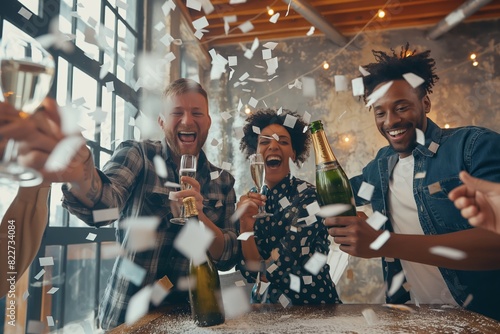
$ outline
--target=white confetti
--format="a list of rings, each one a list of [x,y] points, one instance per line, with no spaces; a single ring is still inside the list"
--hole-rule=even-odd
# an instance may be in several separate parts
[[[41,269],[39,273],[34,277],[37,281],[38,280],[43,276],[46,271],[43,269]]]
[[[376,238],[370,245],[370,249],[377,250],[381,248],[387,241],[390,237],[390,233],[389,231],[385,231]]]
[[[456,249],[448,247],[442,246],[434,246],[429,249],[430,253],[436,255],[459,261],[465,259],[468,255],[463,251]]]
[[[255,108],[258,102],[258,100],[257,100],[253,97],[251,97],[248,103],[248,104],[254,108]]]
[[[357,77],[359,78],[356,78],[351,81],[352,89],[353,96],[363,96],[364,94],[364,87],[363,80],[361,77]]]
[[[304,266],[304,268],[312,274],[317,275],[323,267],[327,261],[327,255],[317,252],[315,252],[307,262]]]
[[[347,78],[343,75],[336,75],[334,76],[335,86],[335,90],[338,92],[343,91],[347,91],[348,89],[348,82]]]
[[[141,286],[142,283],[146,275],[146,270],[133,262],[127,258],[122,258],[122,264],[120,267],[118,275],[121,277],[123,277],[132,283],[137,286]]]
[[[185,256],[192,259],[194,265],[198,265],[206,262],[206,251],[212,242],[214,237],[214,233],[202,223],[195,219],[189,219],[179,233],[174,241],[174,247]]]
[[[246,33],[254,29],[254,27],[250,20],[245,22],[237,27],[244,33]]]
[[[214,11],[215,9],[210,0],[201,0],[202,4],[202,7],[205,14],[208,15]]]
[[[311,77],[302,77],[302,78],[303,96],[308,97],[316,97],[317,94],[316,89],[315,79]]]
[[[434,142],[431,142],[428,148],[431,152],[436,153],[440,145]]]
[[[228,162],[224,161],[222,164],[221,169],[228,171],[230,171],[230,170],[232,166],[232,164]]]
[[[404,281],[405,277],[404,272],[402,271],[393,276],[391,283],[390,289],[388,291],[388,296],[390,297],[394,295],[399,289],[402,285]]]
[[[283,126],[288,127],[293,129],[296,123],[297,119],[297,117],[287,114],[284,121]]]
[[[256,126],[252,126],[252,129],[255,134],[260,134],[260,128]]]
[[[306,210],[307,210],[309,216],[316,215],[321,209],[318,202],[316,201],[314,201],[314,202],[306,206]]]
[[[49,327],[53,327],[55,324],[52,316],[46,316],[47,324]]]
[[[273,50],[274,50],[274,48],[279,44],[275,42],[265,42],[267,43],[263,44],[263,47]]]
[[[388,218],[384,215],[377,211],[375,211],[366,221],[373,229],[378,230],[382,227],[387,220]]]
[[[279,203],[282,209],[284,209],[291,205],[290,204],[289,200],[285,197],[284,197],[279,200]]]
[[[419,144],[424,146],[425,144],[425,135],[423,131],[417,128],[416,131],[416,140]]]
[[[210,175],[211,180],[213,180],[217,179],[220,175],[219,171],[213,171],[215,172],[211,172]]]
[[[125,323],[129,325],[137,321],[148,312],[150,299],[151,299],[152,290],[152,286],[146,286],[131,297],[126,311],[125,318]]]
[[[251,307],[249,301],[249,299],[244,289],[240,287],[236,286],[232,286],[222,290],[222,301],[225,315],[226,319],[231,319],[236,318],[251,311]]]
[[[371,308],[367,308],[362,311],[362,315],[363,315],[368,325],[374,325],[378,323],[379,321],[377,316],[375,312]]]
[[[197,32],[204,28],[208,26],[209,24],[208,20],[207,20],[206,16],[204,16],[192,22],[193,26]]]
[[[279,267],[274,263],[272,264],[267,268],[267,272],[269,272],[271,274]]]
[[[177,183],[168,181],[164,183],[165,188],[166,187],[177,188],[181,188],[181,185]]]
[[[229,56],[228,59],[228,65],[231,66],[237,66],[238,62],[237,60],[237,56]]]
[[[313,26],[312,25],[306,34],[308,36],[309,36],[313,35],[315,31],[315,27]]]
[[[272,138],[273,138],[277,141],[279,141],[279,136],[275,133],[273,133]]]
[[[246,286],[246,283],[242,280],[238,280],[240,281],[236,281],[234,282],[235,286],[242,287]]]
[[[165,299],[165,297],[169,294],[171,286],[170,287],[170,288],[161,283],[163,279],[162,280],[156,281],[152,288],[151,299],[151,303],[156,306],[159,306],[161,302]],[[167,277],[168,282],[170,282],[168,279]]]
[[[290,279],[290,289],[292,290],[300,293],[301,284],[300,279],[300,277],[290,273],[289,275]]]
[[[111,62],[105,62],[101,67],[99,77],[102,80],[106,76],[108,72],[111,67]]]
[[[200,1],[196,0],[187,0],[186,3],[186,7],[193,9],[197,11],[200,11],[201,9],[201,5],[202,5]]]
[[[274,25],[277,22],[280,16],[280,13],[275,13],[274,16],[273,14],[269,20],[269,22],[273,23]]]
[[[453,26],[458,23],[462,21],[466,17],[464,12],[461,8],[460,10],[457,10],[453,11],[445,17],[445,20],[448,25],[449,26]]]
[[[254,232],[243,232],[245,233],[241,233],[237,238],[237,240],[244,240],[244,241],[249,239],[250,237],[254,235]]]
[[[308,285],[312,283],[312,277],[311,275],[307,275],[302,277],[305,285]]]
[[[279,301],[281,305],[282,305],[284,309],[285,308],[291,304],[291,301],[286,297],[287,296],[283,294],[279,297]]]
[[[18,12],[18,14],[19,14],[25,18],[26,20],[30,20],[31,16],[32,18],[32,13],[30,11],[23,7],[22,6]]]
[[[262,52],[262,59],[264,60],[271,59],[272,57],[272,51],[269,49],[263,49]]]
[[[29,294],[30,296],[29,291],[25,291],[22,296],[22,300],[25,301],[26,301],[26,300],[29,296]]]
[[[52,287],[48,292],[47,290],[47,294],[51,294],[51,295],[55,293],[60,289],[56,287]]]
[[[114,92],[115,90],[114,86],[114,82],[112,81],[108,81],[110,82],[106,82],[107,93],[108,92]]]
[[[463,308],[466,308],[470,303],[473,299],[473,295],[471,294],[469,294],[466,298],[466,299],[462,305]]]
[[[320,211],[316,214],[319,216],[323,218],[337,216],[343,213],[344,213],[352,208],[352,206],[347,204],[331,204],[323,206],[322,206]]]
[[[419,172],[415,173],[415,174],[414,178],[417,179],[425,178],[426,174],[425,170],[424,172]]]
[[[301,252],[302,255],[306,255],[310,253],[310,248],[306,246],[307,247],[302,247]]]
[[[379,99],[383,96],[384,96],[391,86],[393,82],[394,81],[391,81],[384,84],[370,94],[367,98],[368,102],[367,101],[366,107],[370,107],[372,105]]]
[[[95,240],[97,236],[97,234],[92,233],[88,233],[87,238],[86,236],[86,240],[92,241],[96,241]]]
[[[45,324],[39,321],[31,320],[29,320],[28,323],[26,331],[26,333],[39,334],[44,333],[45,329]]]
[[[39,260],[40,266],[53,266],[54,264],[54,262],[53,257],[40,257]]]
[[[117,207],[113,208],[112,208],[97,210],[93,210],[92,212],[94,223],[106,221],[117,220],[119,217],[119,211]]]
[[[155,171],[158,176],[163,178],[167,178],[168,176],[168,174],[166,164],[164,159],[159,155],[155,155],[153,158],[154,168],[155,166]]]
[[[367,76],[371,74],[365,69],[361,66],[359,66],[358,69],[360,71],[362,75],[366,77]]]
[[[372,185],[368,183],[363,181],[358,191],[358,196],[368,201],[370,201],[372,197],[375,187]]]
[[[305,182],[302,183],[297,186],[297,189],[299,193],[300,193],[305,190],[307,189],[307,183]]]
[[[416,88],[426,81],[422,78],[413,73],[409,72],[411,73],[407,73],[403,74],[403,78],[413,87],[411,88]]]
[[[56,172],[65,169],[71,161],[81,147],[85,144],[85,140],[80,136],[71,136],[65,138],[59,142],[52,152],[49,156],[45,164],[44,168],[49,172]]]
[[[156,244],[156,229],[160,222],[159,217],[153,216],[145,216],[141,217],[130,217],[123,220],[120,224],[120,228],[127,230],[128,238],[125,244],[126,249],[139,252],[154,248]]]

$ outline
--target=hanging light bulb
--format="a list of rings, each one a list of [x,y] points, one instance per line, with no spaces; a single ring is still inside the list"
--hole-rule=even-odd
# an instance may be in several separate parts
[[[275,15],[274,14],[274,10],[268,6],[267,7],[267,12],[269,16]]]
[[[379,18],[384,18],[386,14],[384,10],[380,9],[377,14]]]
[[[475,60],[477,57],[478,56],[474,53],[473,52],[470,56],[471,61],[472,60]]]
[[[326,61],[324,61],[323,64],[323,69],[327,70],[329,67],[330,67],[328,62]]]
[[[478,61],[475,61],[471,64],[476,67],[477,65],[478,67]]]
[[[251,110],[248,106],[247,104],[245,107],[245,110],[244,110],[247,115],[251,113]]]

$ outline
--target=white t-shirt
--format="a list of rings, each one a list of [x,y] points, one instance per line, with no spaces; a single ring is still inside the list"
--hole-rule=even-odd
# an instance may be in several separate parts
[[[416,203],[413,195],[414,167],[414,157],[411,155],[405,158],[400,158],[394,169],[390,180],[389,189],[389,205],[390,213],[389,218],[391,222],[395,233],[403,234],[424,235],[423,231],[419,221]],[[450,292],[439,270],[436,266],[432,266],[408,261],[401,260],[402,267],[408,283],[410,284],[410,294],[412,303],[431,304],[446,304],[457,305]]]

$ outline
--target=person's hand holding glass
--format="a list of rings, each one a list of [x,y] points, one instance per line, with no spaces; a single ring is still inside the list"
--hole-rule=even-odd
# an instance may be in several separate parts
[[[182,176],[187,176],[192,178],[196,178],[197,161],[197,157],[195,155],[183,154],[181,158],[179,169],[179,177],[181,186],[181,190],[187,190],[191,188],[191,184],[182,181]],[[181,206],[181,212],[180,217],[174,218],[170,220],[171,223],[178,224],[184,224],[186,221],[184,215],[184,208],[185,207]]]
[[[4,37],[0,43],[0,88],[4,101],[19,111],[19,118],[26,118],[35,111],[50,90],[54,75],[55,67],[53,58],[38,42],[31,38],[15,35]],[[21,166],[16,162],[18,147],[15,141],[11,139],[7,143],[0,166],[0,178],[17,182],[22,186],[34,186],[40,184],[43,180],[41,174],[33,169]]]
[[[259,152],[254,154],[250,155],[249,159],[250,161],[250,167],[251,175],[255,185],[260,193],[262,194],[264,189],[265,173],[265,164],[263,156]],[[262,218],[274,215],[266,212],[264,205],[261,205],[257,214],[252,217],[255,218]]]

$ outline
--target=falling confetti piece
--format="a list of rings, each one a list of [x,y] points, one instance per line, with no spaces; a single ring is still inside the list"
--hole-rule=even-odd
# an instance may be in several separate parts
[[[384,215],[377,211],[375,211],[366,221],[373,229],[378,230],[382,227],[387,220],[388,218]]]
[[[457,261],[465,259],[468,255],[463,251],[456,249],[448,247],[442,246],[434,246],[429,249],[430,253],[436,255],[448,258]]]
[[[331,205],[326,205],[321,207],[321,210],[316,214],[319,216],[323,218],[337,216],[343,213],[344,213],[352,208],[352,206],[347,204],[329,204]]]
[[[369,247],[373,250],[377,250],[381,248],[387,241],[390,237],[390,232],[388,231],[384,231],[383,233],[379,235],[379,237],[372,242]]]

